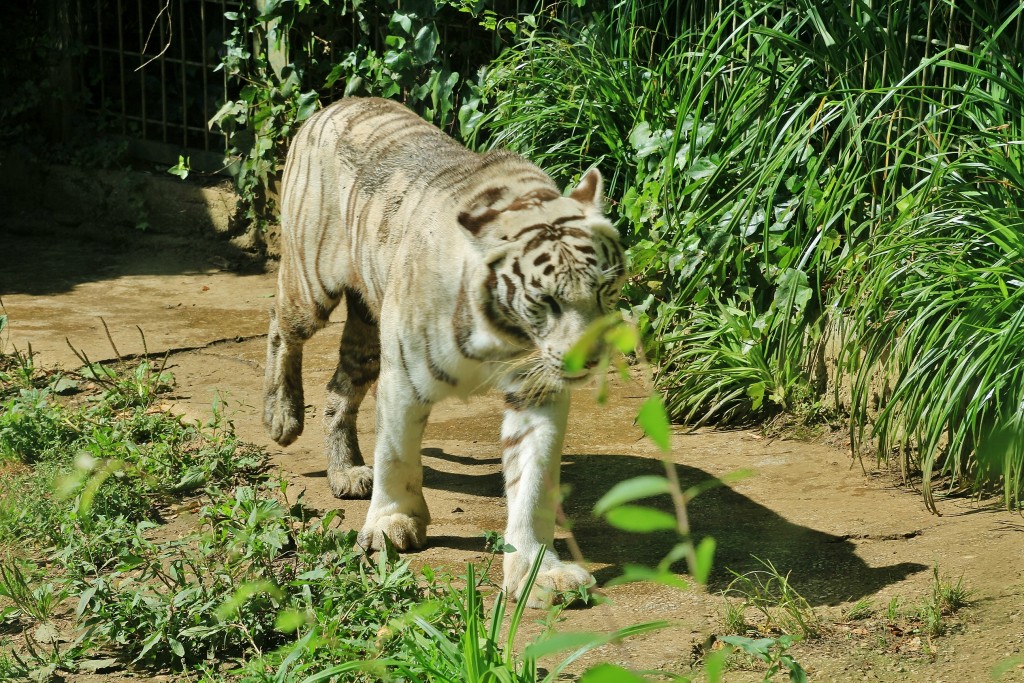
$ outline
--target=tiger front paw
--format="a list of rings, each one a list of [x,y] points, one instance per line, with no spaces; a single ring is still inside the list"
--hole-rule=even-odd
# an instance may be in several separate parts
[[[373,481],[373,472],[372,467],[361,465],[333,471],[329,469],[327,476],[329,485],[334,496],[343,499],[365,499],[371,496]]]
[[[504,591],[515,600],[526,600],[527,608],[544,609],[563,601],[563,594],[584,587],[589,587],[596,583],[594,578],[588,571],[576,564],[563,562],[556,559],[545,559],[528,595],[524,596],[531,567],[524,559],[515,558],[516,552],[505,565]]]
[[[426,539],[427,520],[423,518],[400,513],[396,513],[379,517],[371,522],[368,518],[367,523],[360,532],[358,537],[359,543],[368,549],[383,549],[385,534],[396,549],[402,551],[421,548],[425,545]]]
[[[281,446],[286,446],[292,443],[303,432],[304,407],[302,399],[297,401],[281,390],[266,393],[264,404],[264,424],[273,440]]]

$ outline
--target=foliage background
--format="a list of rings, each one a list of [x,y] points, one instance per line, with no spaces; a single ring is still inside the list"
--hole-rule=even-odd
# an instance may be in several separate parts
[[[227,134],[238,188],[250,220],[262,224],[274,217],[277,175],[292,134],[317,107],[346,94],[398,98],[473,148],[509,147],[530,156],[564,185],[595,164],[608,179],[608,209],[630,248],[634,276],[626,294],[673,419],[690,424],[761,422],[781,413],[804,422],[847,417],[855,453],[870,448],[881,458],[897,457],[909,475],[921,474],[928,503],[933,506],[932,480],[954,489],[1000,487],[1010,507],[1020,504],[1024,446],[1018,417],[1024,404],[1020,328],[1024,72],[1021,54],[1024,20],[1019,2],[925,0],[903,3],[790,0],[669,2],[662,0],[515,2],[507,0],[267,0],[243,3],[227,16],[234,33],[220,52],[238,92],[209,123]],[[18,132],[51,105],[31,89],[53,74],[25,22],[47,29],[52,2],[33,2],[17,22],[6,22],[21,49],[5,53],[0,69],[20,107],[4,107],[5,130]],[[829,415],[836,404],[849,414]]]
[[[1022,108],[1021,7],[1012,3],[940,1],[901,3],[777,1],[761,3],[653,1],[550,3],[529,8],[485,2],[390,3],[383,1],[336,6],[313,2],[272,2],[261,16],[246,16],[239,26],[278,21],[275,31],[288,32],[294,60],[277,76],[250,53],[225,64],[251,83],[242,99],[222,111],[243,162],[242,194],[271,182],[293,128],[319,103],[344,94],[372,94],[400,99],[474,148],[509,147],[530,156],[565,185],[594,164],[608,177],[609,210],[629,245],[635,276],[627,292],[674,419],[692,424],[760,421],[782,411],[806,421],[821,418],[825,403],[848,406],[853,447],[870,442],[880,457],[898,456],[909,474],[920,470],[928,503],[935,505],[930,483],[937,477],[951,487],[1000,485],[1011,507],[1020,503],[1024,440],[1018,438],[1023,391],[1020,351]],[[836,349],[838,369],[820,369],[825,346]],[[340,25],[347,20],[350,49],[338,50]],[[850,396],[827,397],[826,388],[846,385]]]

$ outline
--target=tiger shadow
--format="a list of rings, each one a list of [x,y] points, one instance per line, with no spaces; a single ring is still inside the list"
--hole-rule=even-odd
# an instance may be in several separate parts
[[[697,540],[709,536],[715,539],[717,548],[708,587],[712,592],[726,589],[737,574],[766,569],[762,561],[770,561],[783,576],[789,574],[790,581],[812,605],[826,605],[858,600],[910,575],[928,569],[927,565],[907,561],[883,567],[870,567],[856,555],[856,545],[846,538],[790,522],[774,511],[725,485],[701,493],[687,506],[689,521]],[[661,461],[629,455],[568,454],[563,457],[562,484],[569,491],[562,506],[571,522],[574,535],[587,560],[605,566],[594,572],[599,584],[621,575],[626,564],[656,566],[679,539],[673,532],[633,533],[617,529],[592,514],[594,503],[616,482],[642,475],[664,475]],[[428,466],[430,457],[459,463],[472,469],[474,459],[455,456],[436,449],[424,449],[426,481],[433,487],[483,497],[503,496],[501,473],[441,472]],[[710,473],[687,465],[675,465],[683,489],[714,478]],[[482,539],[433,538],[431,542],[453,547],[483,549]],[[647,505],[674,515],[673,503],[666,495],[642,501]],[[569,557],[566,546],[556,541],[560,556]],[[685,572],[684,562],[673,564],[673,571]]]

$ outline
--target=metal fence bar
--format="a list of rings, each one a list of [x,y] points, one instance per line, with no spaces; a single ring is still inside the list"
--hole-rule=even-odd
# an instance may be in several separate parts
[[[99,107],[102,114],[106,114],[106,81],[104,69],[103,57],[104,43],[102,21],[102,7],[100,2],[96,2],[96,20],[99,50],[99,86],[100,92],[99,103]]]
[[[203,1],[199,3],[200,13],[201,39],[201,63],[202,83],[203,91],[202,95],[204,122],[208,119],[210,113],[209,100],[209,85],[208,81],[209,71],[209,67],[207,57],[207,47],[206,14],[205,10],[207,2]],[[208,150],[210,146],[208,126],[203,126],[203,148]]]
[[[161,47],[161,52],[158,58],[160,67],[161,81],[160,95],[161,103],[161,124],[162,142],[168,143],[167,91],[166,86],[167,81],[166,68],[167,64],[166,59],[166,51]],[[156,20],[159,27],[159,36],[160,46],[167,46],[167,38],[165,35],[164,23],[160,19],[163,15],[159,14]],[[173,31],[173,25],[168,21],[168,29]],[[169,13],[169,3],[167,9]]]
[[[121,129],[122,135],[127,134],[127,130],[125,120],[127,113],[126,81],[125,74],[124,51],[124,39],[123,32],[119,26],[118,33],[118,63],[120,98],[120,104],[122,124]],[[122,0],[117,0],[117,14],[119,19],[123,15]]]
[[[202,66],[202,62],[191,58],[183,60],[181,57],[165,56],[162,58],[169,64],[184,64],[192,66]],[[121,53],[117,48],[106,47],[101,50],[97,48],[92,49],[95,52],[103,52],[116,55]],[[145,55],[134,50],[126,49],[124,51],[125,56],[134,56]]]
[[[182,90],[180,95],[182,131],[182,146],[188,148],[188,99],[187,76],[186,48],[185,11],[184,0],[179,0],[179,16],[181,59],[180,69],[181,73],[181,86]]]
[[[145,39],[144,28],[142,0],[137,0],[138,34],[138,53],[139,63],[136,70],[139,74],[139,91],[141,118],[141,135],[143,139],[148,139],[148,128],[147,101],[145,89],[145,75],[142,71],[145,63],[145,56],[142,52]]]

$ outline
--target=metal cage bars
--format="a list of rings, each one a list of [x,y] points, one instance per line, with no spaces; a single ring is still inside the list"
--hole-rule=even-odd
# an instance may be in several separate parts
[[[174,158],[182,151],[205,152],[211,161],[216,156],[218,164],[224,150],[223,136],[210,132],[207,122],[232,93],[226,73],[215,74],[214,69],[220,62],[229,28],[225,13],[240,6],[239,0],[76,0],[79,23],[78,29],[83,52],[81,59],[82,89],[88,101],[87,108],[112,125],[113,130],[135,143],[133,151],[156,162]]]

